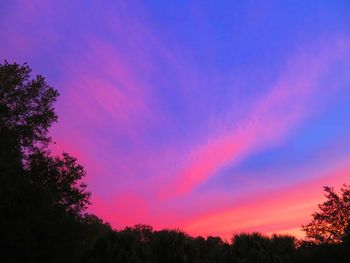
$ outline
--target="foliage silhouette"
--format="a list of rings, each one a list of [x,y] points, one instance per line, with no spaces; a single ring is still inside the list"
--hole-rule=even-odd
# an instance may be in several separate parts
[[[334,192],[333,188],[325,187],[327,201],[319,206],[321,211],[314,213],[312,222],[303,227],[307,235],[306,240],[296,242],[295,237],[275,235],[270,237],[257,233],[246,233],[234,235],[230,243],[224,241],[219,237],[192,237],[179,230],[155,230],[150,226],[140,224],[120,230],[113,230],[109,224],[104,222],[95,215],[86,213],[89,202],[90,195],[84,182],[85,172],[82,166],[78,164],[76,159],[65,153],[57,157],[52,156],[48,148],[51,138],[47,135],[51,124],[57,120],[53,105],[59,93],[48,85],[42,75],[30,80],[31,71],[28,65],[10,64],[5,61],[0,67],[0,212],[0,262],[78,262],[95,263],[100,262],[141,263],[228,263],[331,262],[348,262],[350,257],[350,229],[349,218],[350,187],[345,185],[341,190],[341,196]]]
[[[325,244],[341,243],[350,218],[350,186],[344,185],[340,190],[340,194],[336,193],[333,188],[329,187],[324,187],[325,192],[326,192],[325,196],[327,199],[324,203],[320,204],[319,207],[320,211],[316,212],[312,215],[313,219],[309,224],[302,226],[302,230],[306,232],[306,241],[318,244]]]
[[[275,235],[270,238],[259,233],[254,233],[250,234],[241,234],[234,236],[232,241],[233,245],[233,250],[236,257],[240,259],[240,262],[292,262],[292,258],[295,251],[295,238],[290,236],[281,236]]]
[[[0,131],[11,133],[13,137],[19,141],[21,147],[26,147],[33,148],[37,143],[46,144],[51,141],[47,134],[48,130],[52,123],[57,120],[57,116],[54,111],[53,104],[58,96],[58,92],[47,84],[44,77],[38,74],[34,79],[30,79],[31,70],[27,64],[21,65],[16,63],[10,64],[6,61],[0,65]]]
[[[47,148],[50,138],[47,134],[50,126],[57,118],[53,108],[58,92],[46,84],[45,79],[41,76],[30,79],[30,69],[27,65],[11,64],[5,61],[0,67],[0,191],[0,210],[2,214],[0,218],[1,249],[0,262],[60,262],[64,261],[73,262],[80,256],[80,246],[83,242],[84,232],[83,213],[88,204],[89,194],[86,190],[86,185],[79,182],[85,175],[83,167],[77,164],[75,159],[66,154],[61,157],[51,157]]]

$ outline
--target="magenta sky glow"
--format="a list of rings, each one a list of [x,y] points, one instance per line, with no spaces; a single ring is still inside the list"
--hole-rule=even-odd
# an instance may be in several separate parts
[[[338,186],[349,182],[350,168],[350,117],[350,4],[346,1],[176,1],[49,1],[4,0],[0,5],[0,58],[20,63],[28,62],[35,72],[46,76],[48,83],[58,89],[61,95],[56,108],[60,121],[52,128],[51,133],[56,143],[52,148],[54,153],[66,151],[77,157],[87,170],[87,180],[92,196],[91,211],[118,228],[138,223],[149,224],[157,228],[180,228],[193,235],[219,235],[229,240],[233,232],[252,231],[300,234],[300,225],[308,222],[311,214],[322,200],[322,185]]]

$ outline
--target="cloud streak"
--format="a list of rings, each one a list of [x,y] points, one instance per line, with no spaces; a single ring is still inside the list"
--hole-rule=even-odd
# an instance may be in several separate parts
[[[251,196],[245,200],[241,200],[240,204],[222,210],[198,217],[184,225],[184,229],[195,235],[202,234],[211,235],[218,233],[227,238],[231,238],[233,232],[246,232],[259,231],[267,233],[279,232],[288,233],[289,228],[294,232],[290,234],[297,234],[301,237],[301,233],[295,231],[295,226],[300,226],[308,222],[308,219],[317,207],[317,204],[323,202],[322,186],[329,185],[338,187],[347,181],[350,168],[346,161],[336,164],[333,168],[323,172],[318,178],[294,185],[282,188],[272,193],[261,193]],[[319,173],[318,169],[314,169],[314,173]]]
[[[287,68],[277,83],[255,105],[246,119],[241,122],[237,127],[230,131],[223,131],[218,138],[207,138],[207,141],[190,152],[188,164],[182,169],[181,169],[176,177],[180,178],[175,187],[172,187],[176,194],[182,195],[190,192],[197,186],[203,183],[210,177],[215,175],[219,170],[225,166],[234,164],[253,153],[265,148],[270,147],[277,144],[292,132],[292,130],[310,115],[313,111],[309,107],[314,94],[320,91],[320,81],[327,71],[333,64],[342,59],[343,55],[348,53],[349,49],[349,43],[345,40],[340,39],[333,43],[332,48],[321,46],[320,51],[310,54],[303,52],[294,59],[289,62]],[[169,189],[165,190],[169,193]]]

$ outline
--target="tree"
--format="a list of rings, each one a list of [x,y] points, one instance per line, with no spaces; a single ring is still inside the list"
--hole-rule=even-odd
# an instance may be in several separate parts
[[[83,167],[76,163],[76,159],[65,153],[60,157],[52,157],[47,147],[51,140],[48,134],[48,130],[52,123],[57,120],[53,105],[59,93],[48,85],[42,76],[37,76],[33,79],[30,78],[30,69],[28,65],[10,64],[5,61],[0,67],[0,212],[0,245],[1,249],[0,262],[76,262],[81,253],[84,235],[83,214],[89,203],[89,194],[86,190],[86,186],[82,181],[85,175]]]
[[[232,238],[233,250],[235,256],[241,260],[241,262],[270,262],[269,248],[270,242],[269,238],[260,234],[261,233],[255,233],[249,234],[241,233],[243,234],[236,235]]]
[[[50,139],[47,135],[48,130],[52,123],[57,120],[57,115],[55,114],[53,105],[59,95],[57,90],[54,89],[47,84],[43,76],[37,75],[34,79],[30,79],[31,70],[27,64],[20,65],[16,63],[10,64],[6,61],[0,65],[0,133],[11,133],[12,137],[17,139],[21,147],[27,147],[32,148],[39,144],[46,144],[50,142]]]
[[[350,186],[344,184],[340,190],[339,194],[335,192],[333,188],[329,187],[324,187],[324,191],[326,192],[325,196],[327,199],[324,203],[320,204],[319,207],[320,211],[316,212],[312,214],[313,220],[308,224],[302,226],[302,230],[306,232],[306,241],[317,244],[333,244],[341,242],[348,225],[350,218]]]
[[[187,236],[186,234],[178,230],[163,230],[154,232],[154,237],[152,241],[153,254],[156,258],[155,262],[170,262],[168,263],[175,262],[184,262],[185,256],[186,258],[185,248]]]
[[[48,130],[51,124],[58,119],[54,111],[53,105],[59,93],[47,84],[42,76],[38,75],[34,79],[30,79],[31,70],[27,64],[20,65],[16,63],[10,64],[6,61],[0,65],[0,193],[8,192],[10,198],[16,190],[9,193],[8,187],[21,181],[20,174],[23,169],[22,164],[25,154],[29,154],[34,148],[47,145],[50,139],[47,135]]]
[[[51,205],[64,210],[65,212],[77,217],[81,216],[89,204],[90,193],[85,190],[87,186],[82,180],[85,176],[85,171],[81,165],[77,164],[75,158],[66,153],[63,153],[62,157],[51,157],[48,152],[38,150],[28,156],[28,162],[25,173],[29,180],[30,187],[42,195],[47,201]]]
[[[346,228],[342,239],[343,243],[349,246],[350,244],[350,223],[349,221]]]
[[[239,262],[262,262],[267,263],[272,262],[277,263],[281,262],[285,263],[292,262],[293,255],[295,252],[295,240],[293,237],[286,235],[274,235],[271,237],[263,235],[259,233],[254,233],[248,234],[242,233],[244,234],[235,235],[232,240],[232,249],[234,254],[239,260]]]

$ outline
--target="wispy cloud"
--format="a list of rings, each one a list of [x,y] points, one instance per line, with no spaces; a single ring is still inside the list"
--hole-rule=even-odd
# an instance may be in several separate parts
[[[184,229],[193,234],[202,234],[211,235],[218,233],[227,238],[231,238],[233,232],[240,232],[245,231],[250,232],[255,231],[259,231],[267,233],[278,232],[288,233],[288,229],[295,229],[308,222],[311,215],[317,208],[317,204],[321,203],[324,201],[322,192],[323,186],[328,185],[338,187],[347,181],[350,168],[346,161],[342,162],[333,164],[332,168],[322,172],[315,167],[313,173],[319,174],[318,178],[286,187],[275,191],[256,194],[249,197],[245,200],[241,200],[239,204],[233,206],[222,210],[206,214],[193,219],[189,222],[184,224]]]
[[[270,147],[277,144],[292,132],[292,130],[315,111],[309,107],[315,94],[321,91],[322,86],[320,84],[321,79],[333,65],[343,58],[343,54],[348,54],[349,50],[349,42],[341,39],[329,46],[324,44],[316,51],[308,53],[302,52],[293,59],[288,61],[288,65],[283,74],[269,92],[256,102],[247,118],[232,130],[222,132],[219,137],[212,138],[210,137],[202,144],[192,150],[188,155],[188,161],[184,168],[180,169],[176,177],[176,184],[166,189],[166,195],[182,195],[190,192],[197,186],[216,174],[222,168],[227,165],[231,165],[237,163],[248,155],[264,148]]]

